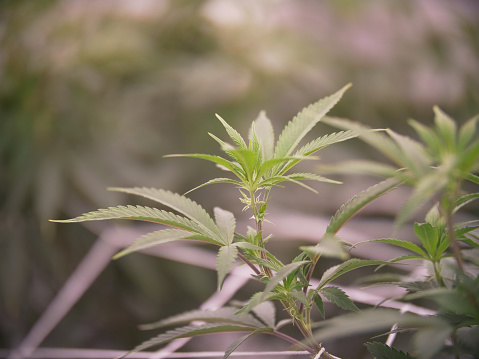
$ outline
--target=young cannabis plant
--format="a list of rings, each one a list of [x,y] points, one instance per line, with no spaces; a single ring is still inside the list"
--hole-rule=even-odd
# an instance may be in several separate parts
[[[201,321],[207,324],[189,325],[169,331],[138,346],[134,351],[142,350],[179,338],[211,333],[233,331],[249,333],[229,346],[225,354],[225,359],[246,339],[259,333],[269,333],[295,344],[311,353],[314,357],[332,358],[312,336],[310,316],[312,305],[316,304],[324,316],[321,295],[345,309],[358,310],[354,304],[344,292],[334,287],[326,287],[330,282],[346,272],[362,266],[381,263],[377,261],[350,260],[324,273],[317,288],[309,290],[312,271],[321,253],[346,256],[340,244],[332,241],[333,232],[328,246],[305,247],[303,252],[292,263],[284,264],[264,247],[269,237],[263,237],[262,225],[267,215],[266,211],[272,189],[284,182],[293,183],[314,191],[302,181],[309,180],[333,183],[337,182],[313,173],[291,173],[292,168],[324,147],[356,137],[364,131],[353,129],[330,134],[317,138],[302,146],[300,142],[338,101],[351,85],[347,85],[337,92],[305,108],[287,124],[276,141],[271,122],[263,111],[251,125],[247,144],[243,137],[223,119],[218,116],[233,144],[228,143],[211,134],[212,138],[218,142],[226,156],[199,154],[182,154],[169,156],[198,158],[212,162],[230,173],[233,177],[215,178],[197,187],[219,183],[231,183],[239,189],[244,209],[252,210],[255,226],[243,235],[236,233],[236,220],[232,213],[224,209],[214,208],[214,219],[198,204],[184,196],[160,189],[146,188],[109,188],[112,190],[145,197],[172,209],[175,213],[155,208],[139,206],[118,206],[87,213],[79,217],[57,222],[76,222],[112,219],[129,219],[153,222],[172,227],[146,234],[114,257],[118,258],[129,253],[177,240],[194,240],[219,246],[217,259],[218,289],[238,257],[251,268],[255,276],[266,284],[264,291],[255,294],[243,308],[223,308],[217,312],[195,311],[166,320],[150,327]],[[278,331],[285,323],[276,323],[269,304],[271,300],[278,300],[291,317],[291,321],[304,336],[305,344]],[[341,217],[336,220],[336,224],[345,218]]]

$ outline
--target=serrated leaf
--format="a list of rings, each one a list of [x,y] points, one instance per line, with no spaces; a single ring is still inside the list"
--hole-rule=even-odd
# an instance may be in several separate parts
[[[222,240],[220,233],[213,220],[203,208],[195,202],[188,198],[172,192],[159,189],[141,187],[136,187],[132,188],[109,188],[109,190],[131,194],[137,195],[156,201],[177,211],[186,216],[198,224],[202,228],[203,232],[219,242],[223,241]]]
[[[346,293],[339,288],[332,286],[330,287],[326,287],[319,290],[320,293],[322,294],[330,301],[334,304],[343,309],[351,311],[359,311],[359,309],[354,303],[347,295]]]
[[[220,244],[206,237],[202,237],[193,233],[184,230],[176,229],[166,229],[149,233],[138,238],[134,243],[115,255],[112,259],[117,259],[130,253],[145,249],[162,244],[178,240],[185,239],[192,239],[203,240],[215,244]]]
[[[275,142],[273,126],[271,122],[266,115],[265,111],[261,111],[254,123],[255,132],[258,139],[262,148],[264,161],[272,159],[274,154],[274,140]]]
[[[432,155],[436,157],[443,151],[443,145],[441,140],[433,129],[413,120],[407,121],[415,130],[418,134],[420,138],[428,147],[428,152]]]
[[[375,199],[389,192],[400,185],[402,182],[395,179],[388,179],[368,188],[352,198],[342,206],[340,208],[333,216],[327,228],[326,233],[334,235],[339,231],[339,229],[363,207]]]
[[[436,252],[439,240],[439,235],[437,229],[433,227],[430,223],[422,223],[424,224],[415,223],[413,227],[415,233],[420,240],[427,252],[434,258]]]
[[[222,235],[224,239],[224,243],[230,245],[233,241],[236,225],[236,221],[233,213],[215,206],[214,212],[216,224]]]
[[[166,224],[172,226],[199,233],[203,232],[202,228],[196,223],[187,218],[166,211],[148,207],[127,205],[129,206],[124,206],[110,207],[105,209],[101,209],[83,214],[75,218],[64,220],[51,220],[52,222],[69,223],[98,220],[121,219],[129,219],[147,221],[162,224]]]
[[[377,359],[415,359],[408,354],[404,352],[391,347],[385,344],[377,342],[369,342],[364,344],[369,352]]]
[[[120,357],[123,358],[129,355],[149,348],[167,343],[175,339],[193,337],[200,335],[227,332],[245,332],[243,331],[251,332],[255,329],[248,327],[235,325],[215,324],[208,323],[201,325],[190,325],[172,330],[148,340],[136,347],[131,351]]]
[[[314,153],[319,150],[324,148],[330,145],[345,141],[354,138],[358,137],[362,132],[350,130],[332,133],[325,135],[314,140],[305,145],[297,151],[295,152],[294,156],[308,156]]]
[[[354,258],[349,260],[338,265],[332,267],[325,271],[316,289],[321,289],[327,284],[333,280],[346,273],[350,271],[361,267],[373,265],[379,265],[385,263],[377,260],[366,260]]]
[[[238,165],[219,156],[210,155],[202,154],[172,154],[164,157],[181,157],[194,158],[203,159],[214,163],[222,168],[232,172],[239,178],[244,178],[244,174],[242,169]]]
[[[418,254],[424,258],[427,259],[428,257],[425,251],[420,248],[419,246],[414,243],[402,240],[395,239],[389,238],[385,238],[381,239],[377,239],[369,241],[374,242],[385,243],[393,245],[399,247],[407,249]]]
[[[220,116],[217,113],[216,116],[218,118],[225,128],[228,134],[235,144],[239,147],[243,149],[247,149],[246,143],[245,142],[241,135]]]
[[[325,318],[325,314],[324,305],[323,301],[320,295],[316,292],[316,293],[313,297],[313,299],[323,319]]]
[[[209,310],[196,310],[190,311],[176,315],[170,317],[153,323],[141,325],[140,330],[151,330],[169,326],[193,322],[194,321],[199,321],[219,323],[228,323],[239,324],[256,328],[263,327],[263,323],[259,322],[252,314],[236,315],[237,307],[223,307],[213,311]]]
[[[229,272],[235,261],[238,255],[238,250],[236,246],[232,245],[229,245],[220,247],[217,258],[217,262],[218,284],[218,290],[220,290],[224,280],[226,276]]]
[[[340,90],[332,95],[326,97],[304,109],[287,124],[280,136],[276,145],[274,157],[279,158],[289,156],[304,137],[324,116],[339,100],[343,94],[351,85],[349,84]]]
[[[296,262],[290,263],[281,268],[272,278],[270,278],[263,292],[263,296],[260,301],[264,301],[266,296],[272,291],[273,291],[276,286],[289,274],[298,268],[306,264],[311,263],[308,261],[298,261],[300,262]]]
[[[224,354],[223,359],[227,359],[239,346],[249,338],[257,334],[268,332],[272,332],[274,330],[270,328],[259,328],[253,331],[253,332],[239,338],[232,343],[227,349]]]

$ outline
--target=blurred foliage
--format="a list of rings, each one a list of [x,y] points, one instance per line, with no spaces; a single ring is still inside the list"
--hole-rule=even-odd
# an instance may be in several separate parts
[[[161,156],[170,153],[187,153],[199,148],[214,150],[215,142],[196,133],[215,132],[215,111],[241,130],[264,108],[270,117],[288,121],[296,110],[351,81],[355,86],[335,112],[375,126],[401,127],[407,117],[428,118],[431,105],[438,104],[454,118],[468,118],[479,111],[479,86],[478,3],[472,0],[448,1],[427,0],[394,2],[337,0],[292,2],[214,0],[202,1],[132,0],[91,2],[34,0],[0,2],[0,293],[0,346],[9,347],[19,342],[91,245],[96,235],[73,232],[70,228],[55,232],[56,226],[47,222],[48,218],[65,217],[122,201],[104,189],[108,186],[152,185],[181,192],[198,184],[204,177],[197,162],[185,162],[189,173],[197,173],[198,178],[185,177],[183,170]],[[168,283],[168,276],[157,277],[165,265],[152,260],[138,265],[133,257],[129,262],[115,262],[100,279],[112,287],[139,291],[162,282]],[[160,312],[161,292],[153,290],[144,299],[147,310]],[[134,302],[126,294],[117,302],[132,313],[131,322],[140,321]],[[215,276],[194,271],[200,281],[214,285]],[[104,327],[91,330],[116,332],[117,325],[105,319]],[[100,284],[91,297],[100,298],[110,294]],[[207,294],[198,288],[195,300]],[[77,310],[87,313],[89,309],[79,306]],[[141,275],[149,285],[137,281]],[[58,344],[66,337],[58,334]]]

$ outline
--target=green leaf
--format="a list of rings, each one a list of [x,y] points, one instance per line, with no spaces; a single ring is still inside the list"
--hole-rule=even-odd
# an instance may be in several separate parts
[[[388,128],[387,132],[391,137],[398,145],[401,149],[402,153],[402,162],[405,163],[405,167],[411,170],[415,175],[416,178],[424,174],[428,170],[431,161],[423,145],[409,137],[401,135],[389,129]]]
[[[431,326],[431,327],[420,330],[416,333],[413,339],[417,352],[418,359],[430,359],[434,358],[439,351],[444,347],[446,341],[450,339],[453,331],[451,327],[447,326],[436,326],[438,327]]]
[[[300,262],[296,262],[290,263],[281,268],[272,278],[270,278],[263,292],[263,296],[261,301],[264,301],[266,296],[272,291],[273,291],[276,286],[289,274],[298,268],[306,264],[310,263],[310,261],[298,261]]]
[[[320,295],[316,292],[316,293],[313,297],[313,299],[323,319],[325,318],[325,314],[324,305],[323,301]]]
[[[123,358],[129,355],[149,348],[167,343],[175,339],[193,337],[206,334],[230,332],[251,332],[255,329],[248,327],[235,325],[219,324],[214,324],[208,323],[201,325],[190,325],[175,329],[159,335],[139,345],[131,351],[120,357]]]
[[[393,245],[399,247],[407,249],[418,254],[422,257],[426,259],[428,259],[426,252],[419,247],[419,246],[414,243],[402,240],[388,238],[384,238],[382,239],[378,239],[372,240],[369,242],[374,242],[385,243]]]
[[[455,121],[453,120],[437,106],[433,106],[433,110],[435,114],[435,124],[441,137],[444,146],[450,150],[454,149],[456,145],[456,133],[457,129]]]
[[[350,130],[342,131],[329,134],[325,135],[314,140],[310,142],[298,150],[293,156],[307,156],[312,154],[319,150],[324,148],[330,145],[345,141],[359,136],[361,132]]]
[[[445,334],[451,335],[452,329],[447,322],[436,317],[424,317],[410,313],[401,313],[396,310],[379,308],[381,309],[368,309],[358,312],[350,313],[328,320],[322,321],[315,325],[320,328],[313,333],[315,338],[320,342],[336,338],[365,333],[373,333],[379,331],[389,330],[393,324],[397,324],[404,328],[415,328],[419,329],[418,333],[425,332],[438,334],[437,340],[427,341],[421,344],[417,338],[418,334],[415,335],[414,342],[421,354],[418,358],[425,359],[430,359],[430,353],[435,352],[441,348],[444,342]],[[424,352],[424,346],[431,344],[429,352]]]
[[[471,140],[473,139],[476,134],[476,130],[477,124],[479,120],[479,116],[475,116],[462,125],[459,132],[458,141],[458,151],[462,151],[469,145]]]
[[[441,140],[433,129],[413,120],[407,121],[415,130],[418,134],[420,138],[428,147],[428,152],[432,155],[436,157],[443,152],[443,145]]]
[[[339,100],[343,94],[351,85],[348,84],[336,93],[321,100],[305,108],[286,125],[280,136],[276,145],[274,157],[279,158],[289,156],[304,137],[324,116]]]
[[[218,280],[217,289],[220,290],[222,286],[224,280],[226,276],[229,272],[235,261],[238,255],[238,251],[237,246],[233,245],[228,245],[220,247],[217,258],[217,264]]]
[[[281,297],[282,296],[277,293],[267,293],[265,296],[264,292],[258,292],[254,294],[253,294],[247,304],[240,309],[234,314],[240,314],[242,315],[251,312],[255,307],[264,302]]]
[[[239,338],[232,343],[227,349],[224,354],[223,359],[227,359],[241,344],[251,337],[257,334],[268,332],[272,332],[274,330],[271,328],[259,328],[253,331],[253,332]]]
[[[469,300],[466,294],[461,292],[457,289],[439,288],[433,288],[435,289],[426,290],[419,292],[411,294],[405,296],[403,299],[410,300],[421,298],[426,298],[430,299],[434,301],[440,305],[441,310],[454,312],[454,313],[467,315],[476,316],[478,313],[475,307]]]
[[[210,180],[186,192],[185,194],[187,194],[205,186],[212,184],[224,183],[228,183],[233,184],[239,187],[243,187],[243,183],[238,181],[227,178],[216,178],[211,180]]]
[[[245,142],[241,135],[232,127],[222,118],[217,114],[216,115],[217,119],[218,118],[225,128],[228,134],[235,144],[242,149],[247,149],[246,143]]]
[[[222,209],[218,207],[214,207],[214,212],[216,224],[218,228],[224,239],[224,243],[230,245],[233,241],[236,225],[236,221],[234,215],[230,212]]]
[[[218,323],[228,323],[244,325],[256,328],[263,327],[263,324],[252,315],[250,314],[236,315],[237,307],[223,307],[213,311],[209,310],[196,310],[190,311],[176,315],[170,317],[153,323],[141,325],[140,330],[151,330],[174,325],[189,323],[194,321],[198,321]]]
[[[329,300],[334,304],[343,309],[351,311],[359,311],[359,309],[354,303],[346,294],[346,293],[339,288],[332,286],[330,287],[326,287],[319,290],[319,292],[325,296]]]
[[[395,167],[381,163],[370,161],[356,160],[354,161],[346,161],[338,163],[333,164],[321,165],[319,168],[320,173],[326,174],[330,173],[337,174],[356,174],[371,175],[383,177],[394,177],[400,179],[406,179],[405,175],[401,177],[402,173]]]
[[[369,342],[364,344],[369,352],[377,359],[415,359],[408,354],[404,352],[391,347],[385,344],[377,342]]]
[[[205,241],[214,244],[218,245],[219,243],[211,240],[211,239],[183,230],[179,229],[166,229],[149,233],[140,237],[131,245],[114,256],[113,259],[117,259],[130,253],[145,249],[162,244],[178,240],[185,239],[196,239]]]
[[[365,260],[354,258],[349,260],[338,265],[332,267],[325,271],[317,287],[318,289],[322,289],[328,283],[342,275],[350,271],[361,267],[373,265],[379,265],[385,263],[377,260]]]
[[[203,159],[212,162],[216,164],[222,168],[232,172],[239,178],[244,178],[244,174],[242,170],[238,165],[227,160],[222,157],[218,156],[209,155],[203,154],[171,154],[164,157],[181,157],[194,158]]]
[[[255,171],[258,158],[256,153],[252,150],[248,149],[243,149],[235,149],[228,152],[233,155],[238,162],[242,168],[245,174],[246,179],[246,183],[253,181],[253,174]]]
[[[111,207],[83,214],[80,216],[72,219],[62,220],[50,220],[53,222],[68,223],[99,220],[120,219],[129,219],[147,221],[161,224],[165,224],[187,230],[199,233],[203,233],[202,228],[196,223],[187,218],[166,211],[148,207],[127,205],[129,206],[123,206]]]
[[[368,188],[352,198],[342,206],[340,208],[333,216],[327,228],[326,232],[332,235],[336,234],[342,226],[362,208],[375,199],[389,192],[399,186],[402,182],[395,179],[388,179]]]
[[[136,187],[134,188],[109,188],[109,190],[142,196],[149,199],[156,201],[177,211],[186,216],[198,224],[202,228],[203,232],[219,242],[223,241],[222,240],[220,233],[213,220],[203,208],[195,202],[189,199],[188,198],[172,192],[159,189],[141,187]]]
[[[254,122],[255,133],[258,139],[262,149],[262,156],[265,161],[272,159],[274,154],[274,142],[275,140],[273,127],[271,121],[267,118],[266,113],[262,111]]]
[[[437,250],[439,239],[439,234],[436,228],[435,228],[429,223],[420,224],[418,223],[414,223],[414,231],[420,240],[424,247],[431,257],[434,257]]]

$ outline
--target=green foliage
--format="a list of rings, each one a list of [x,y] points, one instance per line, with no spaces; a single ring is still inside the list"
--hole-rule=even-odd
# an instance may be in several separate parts
[[[365,343],[367,348],[376,358],[399,359],[430,359],[442,353],[455,353],[456,357],[477,354],[477,345],[472,339],[479,331],[479,283],[477,253],[479,246],[478,219],[456,224],[455,216],[463,207],[479,198],[479,193],[464,191],[464,182],[479,185],[479,140],[476,133],[477,117],[458,128],[453,120],[435,106],[435,126],[430,128],[414,121],[409,122],[419,136],[419,141],[390,130],[372,130],[363,125],[337,118],[324,118],[325,114],[336,104],[347,89],[348,85],[337,92],[307,107],[289,122],[276,140],[272,124],[263,111],[251,125],[247,140],[221,117],[217,115],[232,144],[210,134],[226,155],[188,154],[169,156],[199,158],[213,163],[229,173],[230,177],[213,178],[194,189],[217,183],[231,183],[239,190],[243,210],[251,210],[255,225],[242,234],[236,232],[236,220],[233,213],[216,207],[212,217],[198,204],[183,195],[152,188],[111,188],[111,190],[143,197],[170,208],[173,212],[143,206],[121,206],[102,209],[71,219],[57,222],[80,222],[92,220],[127,219],[153,222],[170,227],[146,234],[114,257],[118,258],[127,254],[176,240],[191,240],[219,246],[217,258],[218,290],[235,263],[240,260],[252,270],[253,276],[264,285],[264,289],[254,293],[248,301],[236,306],[226,306],[215,311],[195,310],[142,326],[142,330],[178,326],[143,343],[125,355],[164,344],[175,339],[222,332],[241,332],[245,333],[226,348],[224,358],[228,357],[248,338],[263,333],[274,335],[309,352],[313,358],[335,358],[320,344],[334,338],[351,335],[392,334],[411,331],[413,339],[409,354],[379,342]],[[358,136],[386,156],[394,165],[362,161],[337,166],[341,172],[351,171],[383,176],[387,179],[366,189],[346,202],[332,217],[321,240],[316,245],[300,247],[301,252],[289,263],[284,263],[266,248],[271,236],[264,236],[263,227],[272,190],[284,182],[292,182],[315,192],[304,180],[339,183],[314,173],[289,173],[292,168],[324,147]],[[419,206],[432,205],[423,223],[413,223],[413,239],[382,238],[366,241],[371,244],[380,243],[397,247],[406,253],[388,261],[372,259],[351,258],[340,238],[339,230],[365,206],[402,185],[412,186],[412,193],[396,217],[396,225],[403,224],[416,213]],[[347,293],[331,283],[349,272],[368,266],[382,268],[392,263],[407,264],[410,259],[422,260],[430,265],[431,272],[427,278],[405,280],[386,283],[405,288],[408,294],[398,299],[406,303],[420,299],[435,303],[429,316],[400,312],[394,309],[376,308],[359,309]],[[301,142],[317,123],[324,119],[329,124],[344,129],[339,132],[319,137],[302,146]],[[319,260],[326,256],[340,262],[323,271],[313,286],[313,274]],[[350,313],[326,319],[325,302],[329,302]],[[292,323],[303,338],[294,338],[281,331],[283,326]],[[290,318],[276,323],[275,301]],[[314,323],[312,315],[314,307],[318,309],[323,320]]]

